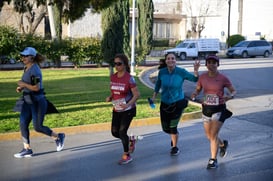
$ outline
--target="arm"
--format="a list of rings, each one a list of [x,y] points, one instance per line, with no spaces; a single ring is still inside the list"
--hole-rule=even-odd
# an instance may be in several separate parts
[[[39,91],[40,89],[40,83],[38,83],[34,85],[29,84],[24,82],[21,80],[19,81],[18,82],[18,86],[16,90],[20,92],[22,89],[26,88],[32,91]]]
[[[225,101],[227,101],[233,99],[236,94],[236,91],[232,85],[226,88],[229,90],[230,94],[230,95],[224,97]]]
[[[131,88],[131,89],[133,96],[131,100],[126,104],[122,104],[121,106],[125,109],[132,105],[136,103],[137,99],[140,97],[140,93],[136,85],[135,87]]]
[[[195,91],[192,93],[191,98],[194,102],[195,101],[197,96],[198,96],[202,89],[203,88],[199,85],[197,85]]]

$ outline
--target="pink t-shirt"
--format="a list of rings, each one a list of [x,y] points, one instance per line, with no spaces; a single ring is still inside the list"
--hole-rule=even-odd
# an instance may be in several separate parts
[[[110,88],[111,92],[112,100],[114,106],[114,110],[117,111],[124,111],[126,110],[121,110],[119,106],[117,105],[124,103],[122,104],[126,104],[126,102],[128,102],[132,99],[133,95],[130,89],[136,87],[136,83],[134,78],[127,72],[125,72],[125,73],[122,77],[118,77],[116,73],[111,76]],[[128,110],[132,108],[135,107],[135,104],[125,109]]]
[[[197,83],[197,86],[200,86],[203,90],[204,95],[204,99],[203,104],[210,105],[218,105],[223,104],[225,103],[224,96],[224,88],[232,86],[232,84],[228,78],[224,75],[220,73],[217,74],[216,77],[210,77],[208,76],[208,72],[201,74],[200,76]]]

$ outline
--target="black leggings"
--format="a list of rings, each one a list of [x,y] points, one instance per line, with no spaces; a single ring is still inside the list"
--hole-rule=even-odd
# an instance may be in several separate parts
[[[121,139],[123,146],[124,152],[128,152],[129,150],[129,138],[127,134],[130,124],[134,116],[135,118],[136,114],[136,108],[132,108],[132,109],[122,112],[117,112],[113,111],[112,114],[112,121],[111,132],[114,137]]]
[[[180,120],[182,114],[184,110],[188,105],[188,101],[186,99],[182,99],[170,105],[166,104],[163,102],[161,102],[160,107],[160,114],[162,130],[168,134],[176,134],[178,133],[177,128],[177,126]]]

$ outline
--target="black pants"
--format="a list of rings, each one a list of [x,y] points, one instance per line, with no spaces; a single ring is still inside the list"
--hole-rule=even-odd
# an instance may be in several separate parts
[[[112,121],[111,132],[114,137],[121,139],[123,146],[124,152],[128,152],[129,150],[129,138],[127,134],[130,124],[134,116],[135,118],[136,114],[136,108],[132,108],[132,109],[122,112],[117,112],[113,111],[112,116]]]

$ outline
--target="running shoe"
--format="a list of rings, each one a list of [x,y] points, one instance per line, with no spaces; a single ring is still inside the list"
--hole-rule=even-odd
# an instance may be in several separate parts
[[[178,148],[179,147],[172,147],[171,150],[170,154],[172,155],[170,156],[174,156],[179,155],[180,151]]]
[[[207,169],[214,169],[218,167],[217,160],[218,159],[211,159],[213,158],[209,159],[207,167]]]
[[[21,158],[32,157],[33,153],[32,149],[27,149],[23,148],[19,153],[14,154],[14,157],[19,158]]]
[[[63,133],[59,133],[58,136],[57,140],[56,138],[57,151],[61,151],[62,150],[64,146],[65,134]]]
[[[227,140],[223,140],[223,144],[225,144],[223,146],[219,146],[220,150],[219,155],[220,153],[220,157],[222,157],[222,158],[226,156],[227,154],[228,141]]]
[[[119,164],[122,165],[130,163],[133,159],[132,158],[130,155],[123,155],[121,160],[119,160]]]
[[[135,149],[135,146],[136,140],[134,136],[130,136],[129,139],[129,153],[133,153]]]

